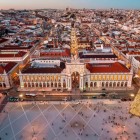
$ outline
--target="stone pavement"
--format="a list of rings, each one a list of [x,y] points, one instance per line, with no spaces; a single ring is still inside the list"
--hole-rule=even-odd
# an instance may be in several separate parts
[[[34,139],[39,140],[112,140],[127,140],[125,139],[134,140],[138,140],[140,137],[139,131],[140,125],[140,118],[136,117],[131,117],[131,114],[129,114],[129,107],[132,102],[122,102],[118,100],[81,100],[74,102],[26,102],[12,103],[8,103],[5,108],[6,113],[4,120],[0,122],[0,137],[4,140],[30,140]]]

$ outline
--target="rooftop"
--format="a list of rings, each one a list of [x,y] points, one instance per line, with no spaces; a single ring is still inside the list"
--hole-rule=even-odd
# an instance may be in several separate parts
[[[17,63],[13,62],[8,62],[10,63],[0,63],[0,74],[3,74],[5,70],[6,74],[7,73],[13,68],[15,67]]]
[[[140,62],[140,56],[137,56],[134,58]]]
[[[16,52],[11,52],[1,51],[0,53],[0,57],[22,57],[27,53],[22,51]]]
[[[79,52],[79,57],[82,58],[117,58],[117,56],[116,55],[111,53],[112,54],[106,53],[85,53],[85,55],[82,51],[80,54]]]
[[[47,64],[43,63],[33,63],[31,64],[21,72],[24,73],[32,73],[30,74],[35,73],[61,73],[62,71],[65,67],[65,63],[64,62],[60,62],[60,66],[56,65],[58,64],[53,64],[45,63]]]
[[[0,44],[5,42],[9,40],[5,38],[0,38]]]
[[[34,46],[24,46],[10,45],[5,45],[4,47],[0,47],[0,50],[13,50],[17,51],[18,50],[22,50],[27,49],[25,50],[30,49]]]
[[[114,62],[116,63],[111,63],[97,64],[89,64],[89,62],[86,66],[88,70],[92,73],[126,73],[127,71],[127,73],[131,71],[128,69],[122,64],[118,62]]]

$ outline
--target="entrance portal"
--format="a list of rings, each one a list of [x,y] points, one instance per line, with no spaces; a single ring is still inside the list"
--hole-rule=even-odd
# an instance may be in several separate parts
[[[72,88],[79,88],[80,76],[81,75],[77,72],[73,72],[72,76],[71,74],[72,84]]]

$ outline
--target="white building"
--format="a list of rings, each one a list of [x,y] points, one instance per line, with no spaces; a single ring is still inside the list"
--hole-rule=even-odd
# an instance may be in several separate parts
[[[139,75],[140,78],[140,56],[135,56],[137,57],[132,57],[132,67],[134,71],[135,74]]]

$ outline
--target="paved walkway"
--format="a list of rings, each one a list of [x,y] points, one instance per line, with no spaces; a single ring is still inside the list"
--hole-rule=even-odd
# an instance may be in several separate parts
[[[0,95],[0,105],[2,103],[5,97],[3,94],[1,97]]]
[[[0,112],[2,112],[3,108],[4,108],[8,101],[8,97],[4,95],[0,100]]]
[[[114,88],[116,89],[112,88],[106,88],[106,90],[102,90],[102,88],[95,88],[90,91],[82,92],[82,94],[91,93],[96,92],[100,92],[115,91],[130,91],[134,90],[134,87],[130,87],[132,88]],[[46,92],[50,92],[53,90],[50,88],[38,88],[40,89],[36,88],[27,88],[21,89],[23,88],[18,88],[18,91],[22,91],[29,92],[30,91],[31,92],[42,91]],[[66,93],[67,92],[67,94],[71,94],[73,93],[69,91],[63,91]],[[63,94],[63,92],[62,92],[59,94]],[[57,92],[57,93],[58,94],[60,91]]]
[[[140,121],[138,117],[131,117],[131,114],[129,114],[129,107],[131,102],[122,102],[118,100],[85,100],[79,101],[81,100],[74,102],[30,102],[8,103],[5,108],[6,113],[5,117],[1,123],[0,121],[0,137],[4,140],[21,140],[19,139],[26,140],[32,140],[36,138],[36,140],[112,140],[116,139],[121,140],[138,140],[140,137],[139,129],[140,127]]]

